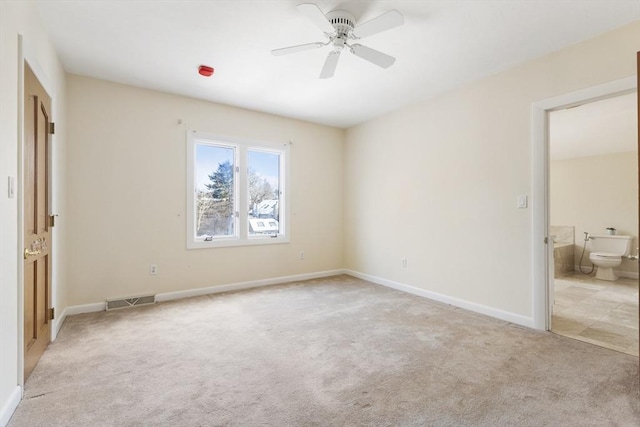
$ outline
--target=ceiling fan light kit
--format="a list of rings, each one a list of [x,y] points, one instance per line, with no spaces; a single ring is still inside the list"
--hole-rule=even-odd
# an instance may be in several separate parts
[[[354,16],[347,11],[337,10],[331,11],[325,16],[316,4],[304,3],[297,6],[298,10],[303,14],[323,32],[327,38],[327,42],[320,42],[310,43],[272,50],[272,54],[277,56],[315,49],[330,45],[331,49],[327,56],[319,77],[325,79],[333,77],[341,53],[346,48],[354,55],[383,68],[388,68],[395,62],[395,58],[371,48],[358,44],[351,44],[350,41],[360,39],[402,25],[404,21],[403,16],[396,10],[392,10],[362,24],[358,25]]]

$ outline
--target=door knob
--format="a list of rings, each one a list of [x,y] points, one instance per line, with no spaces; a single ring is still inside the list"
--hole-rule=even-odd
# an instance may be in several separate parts
[[[24,253],[24,259],[26,259],[31,256],[35,256],[39,255],[41,251],[39,250],[32,251],[27,248],[25,248]]]

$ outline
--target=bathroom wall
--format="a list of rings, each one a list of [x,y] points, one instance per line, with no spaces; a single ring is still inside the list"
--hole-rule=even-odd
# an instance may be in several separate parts
[[[550,225],[550,235],[554,237],[554,242],[556,243],[556,247],[563,245],[569,244],[573,245],[575,242],[575,226],[566,226]]]
[[[605,234],[607,227],[615,227],[618,234],[631,235],[635,237],[632,252],[637,254],[638,240],[638,208],[637,204],[638,194],[638,158],[637,151],[551,161],[550,176],[551,224],[570,224],[575,226],[576,237],[574,259],[577,266],[583,249],[583,231],[595,234]],[[638,262],[625,260],[619,268],[623,274],[632,277],[638,277]],[[588,245],[582,264],[587,267],[591,266],[588,256]]]
[[[575,265],[575,261],[574,257],[575,251],[575,227],[571,226],[556,226],[552,225],[550,228],[550,235],[553,236],[554,244],[554,277],[558,277],[574,271]]]

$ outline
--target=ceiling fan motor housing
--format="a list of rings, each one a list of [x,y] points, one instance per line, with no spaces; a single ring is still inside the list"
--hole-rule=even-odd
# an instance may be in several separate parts
[[[355,24],[356,22],[354,16],[350,13],[345,11],[339,10],[335,10],[327,14],[327,18],[336,31],[337,37],[348,37],[350,32],[355,28]]]
[[[359,39],[388,30],[403,24],[404,20],[402,14],[396,10],[391,10],[356,27],[356,18],[350,13],[343,10],[335,10],[325,14],[315,3],[302,3],[295,7],[303,14],[317,27],[322,31],[328,40],[326,43],[319,42],[309,43],[272,50],[272,54],[277,56],[319,48],[329,45],[331,49],[326,58],[319,79],[333,78],[340,55],[346,48],[354,55],[382,68],[388,68],[395,62],[395,58],[371,48],[358,44],[349,44],[350,41]]]

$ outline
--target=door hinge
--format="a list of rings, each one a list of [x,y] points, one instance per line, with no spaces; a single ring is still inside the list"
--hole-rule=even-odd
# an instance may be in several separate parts
[[[544,240],[544,244],[548,244],[548,237],[545,237]]]
[[[55,134],[55,124],[54,122],[50,122],[49,125],[49,133],[51,134]]]
[[[48,320],[54,320],[55,318],[55,308],[50,308],[50,319]]]
[[[55,225],[55,217],[58,215],[50,215],[49,218],[49,227],[54,227]]]

